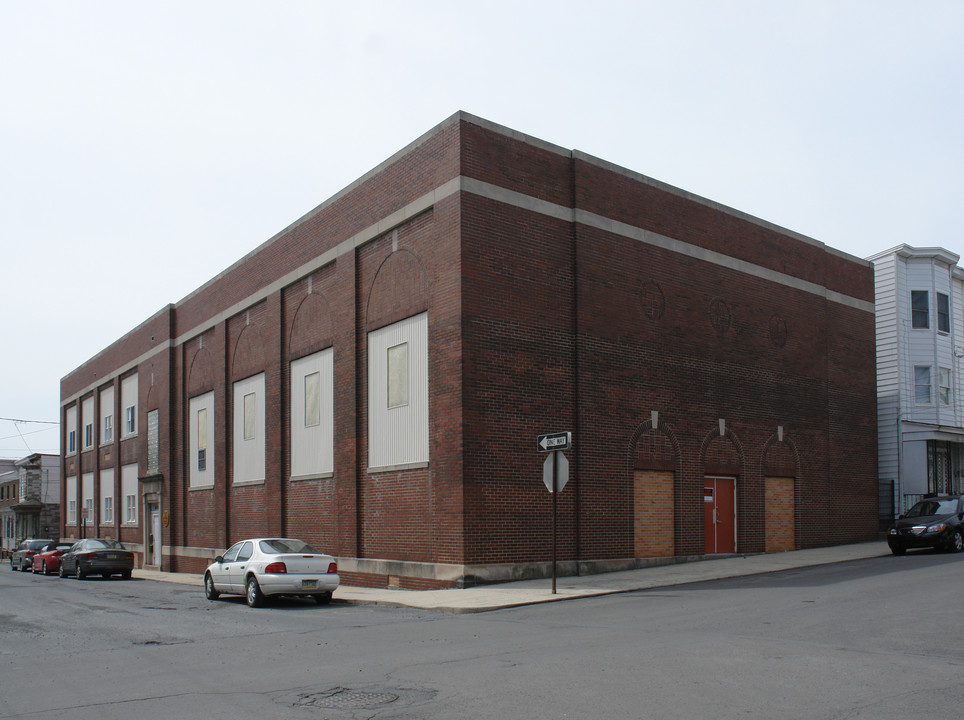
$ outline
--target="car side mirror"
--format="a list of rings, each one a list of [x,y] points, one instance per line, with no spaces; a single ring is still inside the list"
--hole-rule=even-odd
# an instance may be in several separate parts
[[[897,519],[903,519],[904,517],[904,515],[902,514],[900,514]]]
[[[221,564],[225,561],[224,560],[223,556],[220,555],[216,557],[214,561],[217,563]]]

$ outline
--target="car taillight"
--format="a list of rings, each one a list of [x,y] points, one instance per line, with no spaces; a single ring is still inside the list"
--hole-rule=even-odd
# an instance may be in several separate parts
[[[95,559],[99,557],[99,553],[90,552],[92,553],[88,553],[87,558],[90,559]]]
[[[266,565],[264,572],[270,574],[281,574],[287,572],[286,566],[284,562],[274,562]]]
[[[337,573],[337,563],[335,562],[330,562],[328,568],[328,573],[333,574]]]

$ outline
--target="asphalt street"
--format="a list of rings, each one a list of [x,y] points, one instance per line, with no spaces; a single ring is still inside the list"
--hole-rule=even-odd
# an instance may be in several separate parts
[[[900,557],[880,556],[838,563],[470,614],[336,602],[326,608],[295,599],[252,611],[240,598],[208,602],[197,586],[146,580],[67,580],[0,571],[0,718],[100,719],[140,717],[271,718],[590,718],[902,718],[908,715],[955,715],[964,701],[961,677],[964,660],[958,606],[964,587],[964,556],[925,552]]]

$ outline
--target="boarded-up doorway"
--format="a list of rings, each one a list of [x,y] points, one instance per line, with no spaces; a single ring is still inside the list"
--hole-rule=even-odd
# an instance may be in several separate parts
[[[766,532],[765,547],[767,552],[775,552],[795,550],[794,494],[794,479],[787,477],[765,477],[765,528]]]
[[[656,557],[673,556],[675,552],[674,527],[674,518],[673,471],[636,470],[634,474],[634,535],[635,557]]]

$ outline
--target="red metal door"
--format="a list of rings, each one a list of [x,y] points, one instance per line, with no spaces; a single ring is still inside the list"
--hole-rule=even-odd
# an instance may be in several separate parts
[[[727,477],[705,477],[704,482],[704,509],[705,553],[732,553],[736,550],[735,479]]]

